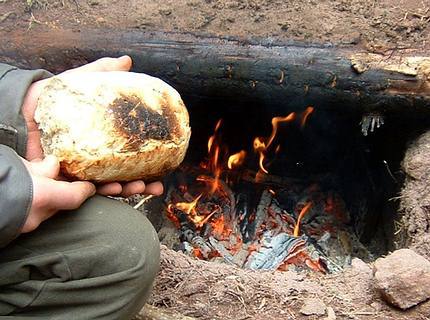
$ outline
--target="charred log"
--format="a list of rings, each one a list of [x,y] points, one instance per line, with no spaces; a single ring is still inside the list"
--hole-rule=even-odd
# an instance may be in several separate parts
[[[104,56],[132,55],[134,62],[133,70],[150,74],[168,81],[187,99],[204,97],[245,101],[258,101],[263,105],[303,109],[310,104],[322,108],[357,108],[364,112],[385,111],[389,109],[428,109],[430,98],[430,57],[411,49],[384,54],[371,54],[354,47],[343,48],[299,43],[272,43],[268,40],[258,41],[200,36],[191,34],[130,31],[83,30],[76,32],[61,30],[52,30],[42,33],[31,30],[26,33],[14,33],[0,34],[3,39],[9,39],[0,43],[0,61],[28,68],[44,68],[56,72],[80,65]]]

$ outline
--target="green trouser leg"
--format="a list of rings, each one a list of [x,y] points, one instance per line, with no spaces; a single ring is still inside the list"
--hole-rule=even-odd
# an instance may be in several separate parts
[[[157,235],[151,224],[142,214],[129,206],[114,200],[99,196],[95,196],[84,203],[78,210],[61,212],[41,225],[33,232],[22,235],[8,246],[0,250],[0,315],[13,318],[54,319],[130,319],[143,305],[148,297],[159,266],[159,245]]]

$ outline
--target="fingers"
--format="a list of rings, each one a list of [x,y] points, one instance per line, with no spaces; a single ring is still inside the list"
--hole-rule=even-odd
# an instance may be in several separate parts
[[[146,191],[146,186],[144,182],[140,180],[136,180],[138,181],[133,181],[125,184],[121,193],[121,196],[126,197],[128,197],[135,194],[140,194]]]
[[[129,182],[122,185],[120,183],[116,182],[105,184],[97,187],[97,193],[102,195],[109,196],[118,196],[127,197],[131,196],[135,194],[140,194],[144,193],[146,194],[161,195],[163,192],[163,186],[161,182],[157,182],[151,183],[147,185],[141,180],[137,180],[135,181]]]
[[[51,195],[48,207],[57,210],[70,210],[79,208],[85,200],[92,196],[96,193],[96,189],[94,185],[89,182],[79,181],[71,182],[59,181],[51,180],[49,194]]]
[[[101,195],[108,196],[113,196],[121,194],[122,190],[122,186],[120,183],[116,182],[111,182],[113,183],[109,183],[101,185],[97,187],[97,193]]]
[[[132,59],[128,56],[124,56],[117,58],[111,58],[107,57],[99,59],[95,61],[74,69],[66,71],[65,73],[85,72],[116,71],[129,71],[132,65]]]
[[[162,194],[164,190],[163,185],[161,182],[157,181],[158,182],[149,183],[151,184],[146,185],[145,193],[155,195],[157,196]]]
[[[130,182],[123,185],[117,182],[109,183],[102,185],[97,188],[97,193],[107,196],[117,196],[128,197],[135,194],[139,194],[145,192],[145,183],[140,180]]]

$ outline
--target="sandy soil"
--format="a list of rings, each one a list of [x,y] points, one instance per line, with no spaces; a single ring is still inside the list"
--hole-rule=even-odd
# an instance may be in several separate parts
[[[161,269],[150,302],[153,305],[177,311],[182,314],[199,319],[212,320],[231,320],[246,319],[267,320],[290,319],[315,319],[334,320],[326,315],[316,315],[304,316],[300,311],[306,299],[313,298],[319,299],[326,309],[332,309],[337,319],[401,320],[418,319],[423,320],[430,319],[430,302],[426,302],[406,312],[390,307],[381,300],[379,295],[373,287],[372,267],[357,259],[353,260],[352,266],[339,274],[325,276],[317,273],[301,274],[292,271],[284,272],[262,272],[239,269],[233,266],[191,259],[180,253],[175,252],[163,246],[161,256]]]
[[[5,31],[18,28],[24,30],[29,27],[41,30],[45,27],[52,28],[80,29],[94,26],[106,28],[123,29],[159,30],[204,33],[224,36],[245,37],[257,37],[325,43],[361,45],[371,51],[381,51],[411,47],[420,48],[429,48],[430,3],[426,0],[275,0],[173,0],[155,1],[135,0],[131,1],[93,0],[0,0],[0,27]]]

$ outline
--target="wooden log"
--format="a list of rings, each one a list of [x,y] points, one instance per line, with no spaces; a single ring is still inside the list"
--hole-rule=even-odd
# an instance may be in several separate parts
[[[61,30],[50,30],[42,33],[31,30],[26,33],[12,32],[0,35],[2,39],[9,40],[0,42],[0,61],[28,68],[45,68],[54,72],[59,72],[105,56],[116,56],[127,54],[133,57],[134,63],[133,70],[150,74],[161,78],[172,84],[186,99],[197,98],[208,98],[223,101],[258,102],[262,107],[269,106],[275,110],[302,109],[309,105],[327,109],[338,108],[349,110],[357,109],[361,111],[390,110],[427,110],[430,103],[430,57],[425,53],[412,50],[394,51],[387,55],[367,53],[356,47],[335,47],[297,43],[272,43],[268,40],[258,41],[202,36],[190,34],[113,30],[83,30],[76,32]]]

